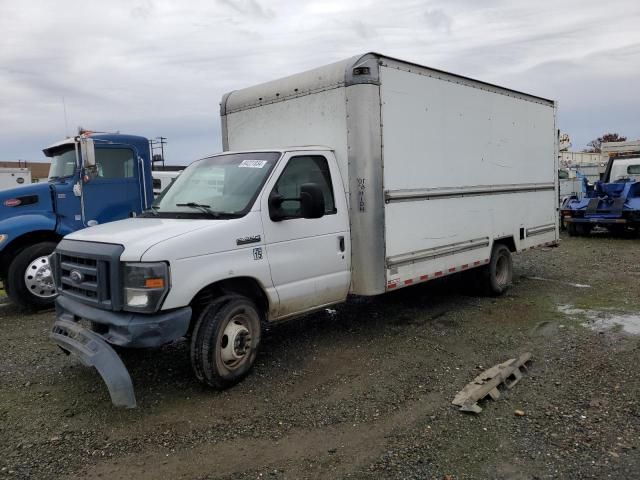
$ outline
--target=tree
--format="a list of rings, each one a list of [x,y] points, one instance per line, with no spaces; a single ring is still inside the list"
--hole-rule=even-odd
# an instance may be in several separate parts
[[[607,133],[603,135],[603,136],[591,141],[586,145],[591,148],[589,148],[584,151],[594,153],[601,153],[601,144],[604,142],[619,142],[626,141],[628,137],[623,137],[616,133]]]

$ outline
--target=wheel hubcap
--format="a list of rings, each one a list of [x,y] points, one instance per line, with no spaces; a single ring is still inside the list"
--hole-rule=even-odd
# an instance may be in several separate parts
[[[248,320],[244,315],[237,315],[231,319],[225,328],[221,339],[220,350],[221,359],[228,368],[236,368],[248,356],[251,350],[251,335],[249,329],[247,328]]]
[[[24,279],[27,290],[33,295],[40,298],[50,298],[55,296],[56,292],[50,265],[47,256],[43,256],[35,259],[28,265],[24,275]]]

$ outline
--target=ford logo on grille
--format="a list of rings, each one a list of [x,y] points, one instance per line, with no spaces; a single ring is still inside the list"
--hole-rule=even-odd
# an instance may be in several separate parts
[[[70,273],[70,278],[72,282],[76,284],[80,284],[84,279],[84,275],[79,271],[77,270],[72,270]]]

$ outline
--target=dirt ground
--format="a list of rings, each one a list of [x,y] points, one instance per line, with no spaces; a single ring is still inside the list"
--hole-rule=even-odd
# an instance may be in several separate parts
[[[192,377],[185,341],[152,351],[128,351],[124,357],[136,387],[139,407],[133,410],[114,409],[98,374],[54,347],[46,338],[54,312],[25,316],[6,303],[0,307],[0,478],[219,479],[383,478],[526,479],[565,478],[640,478],[640,368],[640,240],[601,238],[564,238],[559,248],[538,250],[515,256],[514,287],[502,298],[475,297],[468,291],[468,277],[451,278],[368,299],[357,298],[344,305],[271,329],[265,336],[255,370],[243,383],[225,392],[208,391]],[[461,413],[450,404],[455,394],[484,369],[528,350],[534,355],[529,374],[499,400],[480,403],[484,410],[478,415]]]

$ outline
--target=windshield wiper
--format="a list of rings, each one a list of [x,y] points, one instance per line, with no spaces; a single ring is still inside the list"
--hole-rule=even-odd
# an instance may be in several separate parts
[[[221,216],[216,212],[210,209],[210,205],[201,204],[194,202],[189,202],[187,203],[180,203],[175,205],[178,207],[188,207],[198,209],[205,213],[213,218],[218,218]]]

